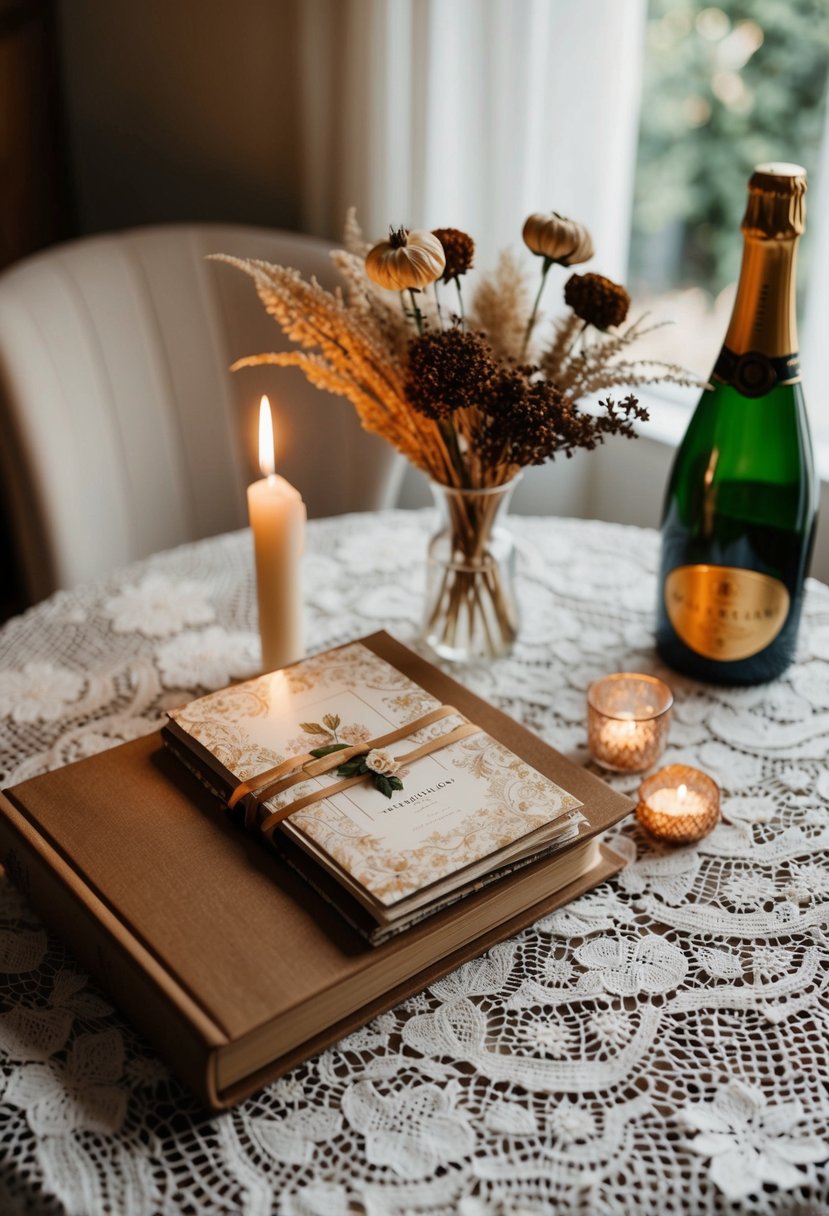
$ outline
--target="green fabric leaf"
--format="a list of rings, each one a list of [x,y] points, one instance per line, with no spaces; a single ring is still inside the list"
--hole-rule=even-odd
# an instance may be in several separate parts
[[[340,750],[345,749],[348,745],[344,743],[336,743],[309,750],[309,754],[314,757],[319,758]]]
[[[345,778],[354,776],[365,771],[364,764],[364,758],[361,756],[357,756],[339,766],[337,770],[337,775]]]

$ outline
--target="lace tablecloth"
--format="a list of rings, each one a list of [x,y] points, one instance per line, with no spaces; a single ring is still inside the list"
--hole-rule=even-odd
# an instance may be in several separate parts
[[[0,882],[0,1155],[0,1212],[169,1216],[183,1212],[264,1215],[449,1212],[470,1216],[558,1211],[592,1213],[829,1212],[829,1029],[826,926],[829,915],[829,588],[809,585],[797,665],[775,685],[744,690],[710,688],[667,674],[677,703],[666,761],[686,761],[714,775],[724,791],[724,822],[699,847],[660,850],[628,822],[615,840],[630,862],[621,876],[445,978],[227,1114],[210,1117],[190,1098],[3,878]],[[243,533],[193,545],[143,562],[94,587],[60,594],[0,629],[0,780],[7,785],[144,733],[159,724],[163,709],[257,669],[250,538]],[[661,671],[652,647],[656,538],[652,533],[581,521],[515,519],[521,554],[522,633],[512,658],[457,675],[560,749],[585,762],[585,691],[592,678],[617,669]],[[429,513],[395,512],[312,523],[306,556],[307,636],[316,650],[385,626],[409,643],[416,634]],[[635,792],[638,778],[612,778],[620,790]]]

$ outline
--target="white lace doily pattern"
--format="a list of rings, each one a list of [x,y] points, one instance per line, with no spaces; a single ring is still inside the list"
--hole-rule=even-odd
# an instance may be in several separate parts
[[[201,1111],[5,880],[0,881],[0,1212],[176,1216],[183,1212],[232,1216],[448,1213],[477,1216],[559,1211],[591,1214],[806,1213],[829,1212],[829,1037],[827,920],[829,916],[829,588],[808,587],[797,665],[773,685],[743,690],[703,686],[661,670],[653,649],[656,537],[651,533],[581,520],[516,519],[523,624],[514,656],[486,668],[455,673],[559,749],[586,763],[585,689],[595,677],[616,670],[655,671],[671,683],[677,703],[666,762],[686,762],[710,772],[723,788],[723,823],[697,847],[662,850],[627,822],[615,840],[630,862],[622,875],[445,978],[224,1116]],[[90,588],[60,594],[0,629],[0,779],[4,786],[141,734],[159,725],[163,709],[257,669],[250,538],[243,532],[160,555]],[[409,643],[417,632],[430,513],[394,512],[313,523],[305,563],[308,642],[317,650],[384,626]],[[611,778],[616,787],[634,794],[639,778]]]

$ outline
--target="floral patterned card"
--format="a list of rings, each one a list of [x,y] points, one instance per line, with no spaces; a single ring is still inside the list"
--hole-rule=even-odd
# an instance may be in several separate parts
[[[393,786],[379,789],[374,772],[350,787],[291,814],[280,827],[309,846],[316,856],[327,856],[370,901],[388,907],[456,874],[460,882],[480,862],[520,856],[520,842],[531,833],[542,841],[578,824],[580,800],[548,779],[482,730],[396,768]],[[181,730],[208,750],[230,777],[247,782],[291,757],[351,745],[366,745],[398,728],[416,722],[441,705],[437,699],[363,644],[354,643],[196,700],[169,715]],[[416,731],[384,750],[391,761],[449,733],[466,720],[455,712]],[[342,781],[334,768],[326,774],[304,780],[264,804],[264,814]]]

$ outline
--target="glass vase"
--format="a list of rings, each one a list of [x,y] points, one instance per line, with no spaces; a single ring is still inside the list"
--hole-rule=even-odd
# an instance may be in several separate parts
[[[504,485],[483,489],[462,489],[431,482],[431,489],[441,517],[441,528],[429,542],[427,560],[426,599],[422,638],[440,658],[456,662],[489,661],[508,654],[517,636],[519,616],[514,586],[515,546],[510,532],[501,526],[519,476]]]

